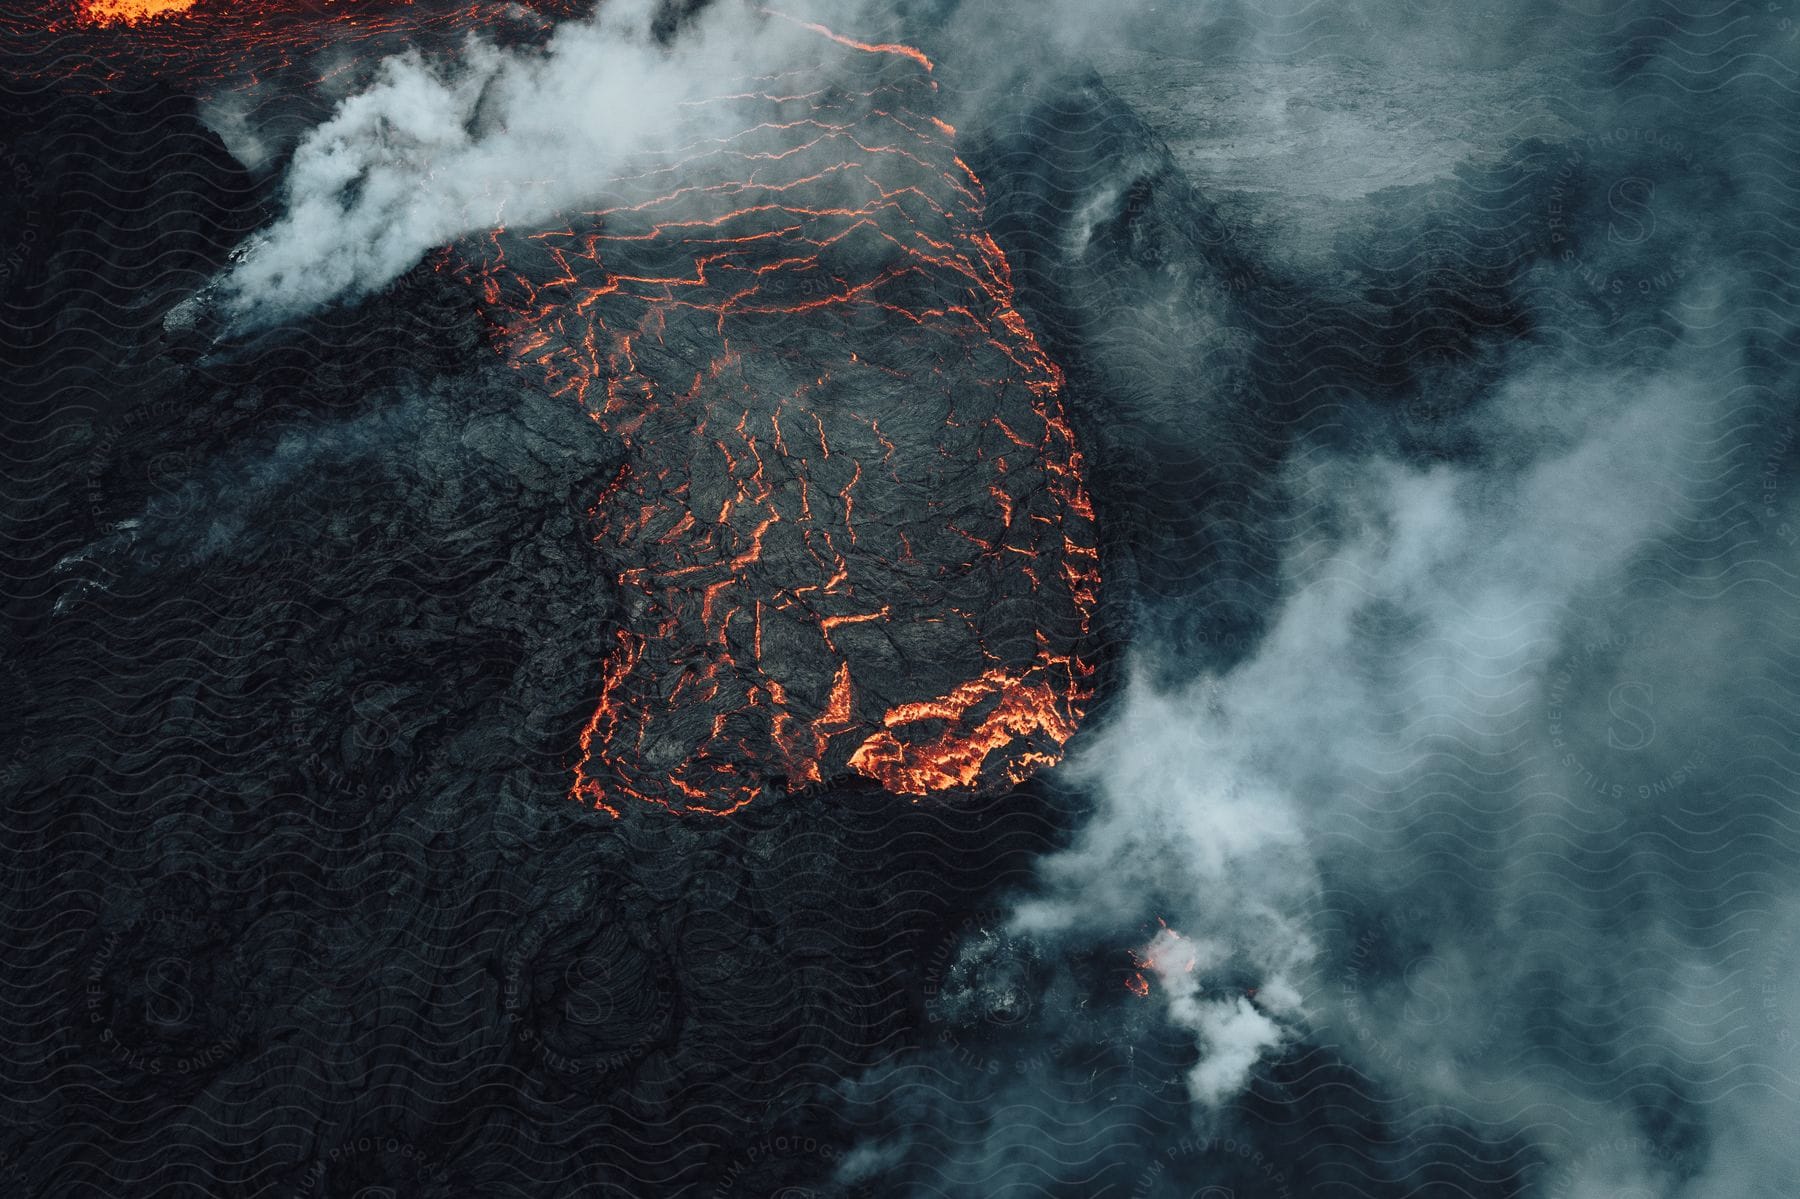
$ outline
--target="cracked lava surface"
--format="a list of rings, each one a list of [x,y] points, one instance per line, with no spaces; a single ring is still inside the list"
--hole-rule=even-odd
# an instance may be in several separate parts
[[[1095,532],[1078,449],[1062,405],[1063,379],[1015,308],[1007,260],[983,228],[983,186],[956,152],[954,129],[930,114],[936,88],[924,56],[908,46],[868,46],[822,31],[871,57],[866,89],[827,86],[797,74],[761,80],[695,109],[693,141],[618,182],[618,194],[558,230],[496,233],[445,261],[479,287],[506,353],[627,444],[630,460],[594,501],[595,538],[624,593],[627,621],[611,634],[570,795],[616,816],[623,801],[725,815],[769,791],[793,791],[859,774],[903,795],[972,794],[1016,783],[1058,758],[1091,693],[1092,668],[1081,659],[1100,580]]]

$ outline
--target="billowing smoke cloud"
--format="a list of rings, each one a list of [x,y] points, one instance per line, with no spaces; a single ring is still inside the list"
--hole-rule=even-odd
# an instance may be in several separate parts
[[[1541,701],[1572,601],[1612,577],[1656,535],[1686,519],[1688,499],[1670,488],[1695,446],[1714,440],[1717,399],[1713,370],[1676,355],[1692,369],[1627,380],[1601,375],[1563,379],[1525,367],[1466,422],[1508,469],[1420,467],[1385,458],[1301,457],[1289,482],[1298,502],[1309,508],[1312,533],[1292,546],[1285,573],[1291,594],[1258,651],[1227,673],[1166,692],[1138,671],[1121,709],[1070,772],[1101,795],[1103,807],[1072,848],[1043,864],[1049,892],[1020,906],[1018,927],[1034,933],[1131,929],[1148,915],[1161,915],[1191,940],[1154,942],[1145,951],[1162,978],[1172,1020],[1196,1031],[1203,1057],[1192,1073],[1195,1096],[1214,1104],[1239,1088],[1258,1055],[1288,1040],[1282,1021],[1330,1026],[1331,1006],[1305,1006],[1302,975],[1317,964],[1321,868],[1338,882],[1374,888],[1424,813],[1389,824],[1359,796],[1410,786],[1412,776],[1439,767],[1434,748],[1465,759],[1532,751],[1519,735],[1521,706]],[[1255,1001],[1218,992],[1219,979],[1250,979]]]
[[[414,51],[384,61],[372,86],[343,100],[330,119],[302,139],[284,176],[282,217],[240,249],[220,288],[226,307],[242,328],[260,327],[374,292],[395,280],[433,249],[472,233],[510,224],[531,227],[596,201],[639,152],[741,131],[707,128],[691,107],[738,82],[806,65],[817,80],[849,51],[791,19],[777,18],[744,5],[716,5],[701,12],[669,45],[655,37],[658,8],[647,0],[608,0],[589,21],[561,25],[543,50],[508,50],[472,37],[452,60],[431,60]],[[229,111],[214,122],[229,126]]]
[[[1471,224],[1397,221],[1387,200],[1336,183],[1342,159],[1297,157],[1266,173],[1238,146],[1253,187],[1275,175],[1321,202],[1251,201],[1311,238],[1307,262],[1391,261],[1420,278],[1441,230],[1457,268],[1435,304],[1480,290],[1485,236],[1538,263],[1505,284],[1529,320],[1485,338],[1464,363],[1396,379],[1408,412],[1430,412],[1428,431],[1353,406],[1328,437],[1298,436],[1275,471],[1279,594],[1252,653],[1222,665],[1184,645],[1143,637],[1125,694],[1062,777],[1097,795],[1099,808],[1068,850],[1044,859],[1037,891],[1014,907],[1013,928],[1071,961],[1130,946],[1147,965],[1148,1003],[1194,1039],[1187,1089],[1208,1123],[1242,1091],[1274,1077],[1279,1058],[1323,1046],[1426,1123],[1448,1110],[1489,1138],[1531,1141],[1547,1163],[1515,1186],[1535,1195],[1664,1199],[1774,1193],[1798,1164],[1788,1141],[1759,1131],[1797,1115],[1793,973],[1781,965],[1794,938],[1793,756],[1763,740],[1793,707],[1791,621],[1778,613],[1800,566],[1783,526],[1794,510],[1791,362],[1768,347],[1793,335],[1795,311],[1758,264],[1788,254],[1783,171],[1754,149],[1787,101],[1745,78],[1719,94],[1692,85],[1698,55],[1641,43],[1633,85],[1535,66],[1541,87],[1497,110],[1562,115],[1499,125],[1484,154],[1501,157],[1512,132],[1528,149],[1490,174],[1479,160],[1405,181]],[[1094,318],[1092,340],[1163,349],[1146,326],[1207,330],[1206,311],[1155,258],[1123,288],[1124,318]],[[1198,462],[1233,424],[1232,357],[1193,355],[1194,373],[1145,383],[1185,397]],[[1369,89],[1293,89],[1324,75],[1270,68],[1284,136],[1300,114],[1318,124]],[[1120,179],[1061,200],[1077,233],[1130,219]],[[1548,26],[1593,54],[1575,17],[1547,12]],[[1146,442],[1180,436],[1179,420],[1137,431]],[[1320,408],[1331,407],[1330,380],[1308,378]],[[1130,357],[1128,373],[1154,372],[1155,354]],[[1523,4],[1500,15],[1513,26],[1534,16]],[[1447,59],[1469,58],[1440,27]],[[1144,934],[1156,917],[1181,933]]]
[[[1233,1097],[1262,1053],[1280,1045],[1289,1033],[1278,1020],[1299,1016],[1298,977],[1317,952],[1303,920],[1318,885],[1306,849],[1302,810],[1256,758],[1214,680],[1183,694],[1161,694],[1141,679],[1133,684],[1120,714],[1069,772],[1100,792],[1103,806],[1072,849],[1043,863],[1048,892],[1020,907],[1015,920],[1021,931],[1040,936],[1120,937],[1150,916],[1168,915],[1188,936],[1162,931],[1138,955],[1157,978],[1173,1021],[1196,1032],[1204,1056],[1189,1077],[1196,1098],[1211,1106]],[[1260,1009],[1238,995],[1206,997],[1201,987],[1235,972],[1261,982]],[[1164,911],[1143,910],[1148,897]]]

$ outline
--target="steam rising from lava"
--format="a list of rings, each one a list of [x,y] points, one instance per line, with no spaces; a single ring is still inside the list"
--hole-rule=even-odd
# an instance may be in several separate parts
[[[693,125],[694,106],[716,94],[720,82],[805,67],[814,81],[827,79],[855,50],[821,38],[804,26],[735,6],[711,10],[670,47],[653,36],[655,5],[645,0],[612,0],[587,20],[560,24],[543,50],[507,50],[472,36],[452,59],[436,60],[413,51],[385,61],[374,85],[343,101],[330,119],[303,139],[287,172],[282,218],[240,250],[238,263],[222,282],[228,307],[244,328],[261,327],[384,288],[436,247],[497,226],[535,227],[587,206],[629,170],[633,157],[665,148]],[[739,131],[720,125],[710,135],[724,138]]]

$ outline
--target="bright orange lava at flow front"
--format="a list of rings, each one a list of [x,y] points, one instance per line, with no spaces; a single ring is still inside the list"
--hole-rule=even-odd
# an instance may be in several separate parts
[[[197,0],[81,0],[80,11],[83,20],[96,23],[110,23],[114,22],[131,24],[190,10]]]
[[[857,773],[901,794],[970,793],[1014,783],[1058,759],[1091,694],[1092,668],[1079,658],[1098,590],[1098,557],[1081,458],[1061,404],[1062,377],[1015,308],[1009,266],[983,225],[982,184],[956,153],[951,126],[921,112],[935,93],[923,55],[822,33],[875,59],[867,92],[847,92],[796,74],[763,80],[695,108],[692,143],[618,183],[611,203],[546,233],[498,232],[443,262],[479,288],[504,349],[625,443],[631,459],[595,501],[596,541],[616,565],[628,615],[601,667],[599,701],[582,734],[571,796],[616,816],[624,800],[723,816],[774,787],[792,792]]]

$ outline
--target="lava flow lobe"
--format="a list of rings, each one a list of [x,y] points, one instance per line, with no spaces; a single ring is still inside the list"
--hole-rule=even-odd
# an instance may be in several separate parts
[[[983,187],[956,152],[953,128],[929,114],[936,88],[923,55],[909,47],[863,45],[819,31],[868,54],[868,78],[849,88],[785,74],[692,108],[693,140],[619,181],[604,205],[551,232],[500,231],[445,262],[478,286],[507,353],[627,444],[629,463],[594,501],[595,536],[625,595],[626,619],[611,637],[570,794],[616,816],[622,800],[725,815],[769,790],[795,791],[856,773],[901,794],[974,793],[1016,782],[1057,759],[1091,692],[1091,668],[1081,657],[1099,582],[1098,555],[1081,460],[1061,403],[1062,376],[1016,311],[1006,258],[983,229]]]

